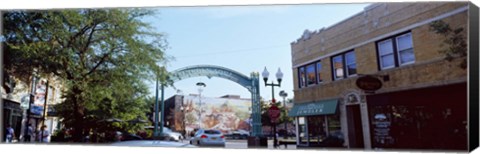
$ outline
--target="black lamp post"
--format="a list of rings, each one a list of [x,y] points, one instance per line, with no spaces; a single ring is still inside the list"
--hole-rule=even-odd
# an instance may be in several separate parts
[[[35,95],[36,91],[36,84],[37,78],[35,72],[32,75],[32,81],[31,90],[29,95],[28,106],[26,118],[26,126],[27,126],[25,130],[24,137],[25,135],[29,136],[28,133],[28,126],[30,125],[30,121],[31,107],[34,102]],[[30,138],[27,140],[30,141]],[[24,140],[25,142],[25,139]]]
[[[185,111],[189,112],[187,111],[189,110],[188,106],[184,105],[182,101],[182,106],[181,104],[180,109],[182,113],[182,116],[183,114],[181,121],[182,119],[182,130],[183,128],[182,133],[182,135],[185,139],[186,133],[187,135],[186,131],[187,133],[186,129],[186,125],[185,121],[186,121]]]
[[[279,95],[283,98],[283,101],[284,113],[285,111],[284,116],[284,131],[285,129],[284,139],[286,139],[288,134],[287,127],[288,120],[287,119],[287,111],[285,99],[288,95],[285,91],[281,90],[283,91],[280,91]]]
[[[278,84],[275,84],[273,80],[272,83],[269,84],[267,83],[268,81],[269,72],[267,71],[266,66],[263,72],[262,71],[262,76],[264,80],[265,84],[265,86],[271,86],[272,88],[272,105],[275,105],[274,91],[274,87],[276,86],[280,87],[281,86],[281,82],[283,77],[283,73],[281,72],[280,67],[278,70],[276,74],[276,79],[277,77]],[[274,141],[274,148],[277,147],[276,127],[276,123],[273,123]]]

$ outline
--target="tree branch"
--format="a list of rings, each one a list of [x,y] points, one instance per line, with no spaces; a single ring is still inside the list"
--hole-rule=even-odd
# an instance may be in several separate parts
[[[92,38],[95,31],[96,31],[95,29],[97,25],[98,24],[94,24],[92,27],[88,37],[87,41],[84,46],[80,53],[80,55],[81,65],[86,68],[85,61],[85,53],[87,52],[88,48],[92,42]]]
[[[87,73],[81,76],[85,77],[91,74],[96,71],[96,70],[100,65],[104,63],[107,58],[108,58],[111,53],[113,53],[114,48],[113,47],[111,51],[113,52],[106,53],[102,56],[99,62]]]

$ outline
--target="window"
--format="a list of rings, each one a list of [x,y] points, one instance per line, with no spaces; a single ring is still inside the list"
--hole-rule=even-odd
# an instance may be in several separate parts
[[[397,67],[403,65],[414,63],[415,59],[415,57],[413,49],[413,43],[411,33],[405,33],[407,34],[403,34],[386,39],[377,43],[378,54],[380,69],[385,69]]]
[[[411,35],[411,33],[407,33],[409,34],[402,35],[396,38],[397,44],[397,49],[399,56],[398,55],[399,59],[400,65],[404,64],[408,64],[413,62],[415,61],[415,57],[413,51],[413,45]]]
[[[346,52],[346,53],[335,56],[332,59],[332,64],[333,76],[334,80],[336,80],[351,76],[357,74],[356,67],[357,69],[356,63],[356,59],[354,51],[349,51],[351,52]]]
[[[313,85],[316,84],[316,77],[315,68],[315,64],[311,64],[306,66],[307,80],[307,86]]]
[[[334,78],[335,80],[339,79],[344,78],[343,61],[342,55],[338,55],[340,56],[337,56],[332,59],[333,65],[333,70]]]
[[[345,53],[346,64],[347,70],[346,68],[347,72],[347,76],[350,76],[356,74],[356,63],[355,54],[354,52],[350,52],[346,54]]]
[[[306,77],[305,71],[305,67],[300,67],[299,70],[299,78],[298,76],[299,82],[299,87],[301,88],[306,86],[305,84],[306,80],[305,75]]]
[[[317,83],[321,83],[322,82],[322,78],[321,73],[322,66],[320,62],[317,62],[316,64],[317,72],[316,70],[317,74]]]
[[[379,42],[378,46],[380,61],[380,65],[382,69],[391,68],[395,66],[394,55],[393,47],[392,42],[391,40],[385,40],[387,41]]]
[[[320,61],[315,61],[317,62],[310,63],[306,65],[298,67],[298,74],[299,88],[301,88],[313,85],[317,85],[317,84],[322,82],[323,80],[322,76],[321,75],[321,69],[322,65],[321,65]]]

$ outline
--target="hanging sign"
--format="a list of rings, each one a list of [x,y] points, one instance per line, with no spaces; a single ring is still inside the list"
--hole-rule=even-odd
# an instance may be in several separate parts
[[[357,87],[363,90],[371,92],[375,91],[381,88],[382,86],[382,82],[377,78],[372,76],[366,75],[368,76],[359,77],[356,81],[356,83]]]

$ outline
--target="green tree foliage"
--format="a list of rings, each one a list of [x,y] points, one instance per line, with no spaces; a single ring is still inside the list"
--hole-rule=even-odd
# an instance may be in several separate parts
[[[454,29],[451,28],[450,25],[441,20],[439,20],[431,23],[430,24],[430,30],[444,37],[444,44],[441,45],[443,46],[447,45],[441,50],[439,50],[439,52],[445,55],[445,59],[449,61],[451,61],[456,58],[460,58],[464,61],[462,61],[459,66],[463,69],[467,69],[467,45],[466,38],[464,35],[463,28],[461,27]]]
[[[143,80],[153,80],[157,78],[164,82],[168,76],[164,67],[168,58],[163,52],[167,44],[161,33],[157,33],[148,23],[141,21],[143,17],[154,15],[154,11],[142,9],[80,9],[78,10],[19,11],[10,11],[2,14],[4,20],[3,25],[4,63],[5,71],[27,82],[34,71],[41,76],[53,75],[65,81],[66,88],[63,92],[64,101],[57,109],[66,127],[74,129],[74,141],[81,141],[82,137],[91,129],[103,126],[110,126],[127,130],[131,130],[139,127],[126,122],[103,124],[102,119],[117,118],[126,121],[140,117],[146,119],[144,113],[149,109],[145,99],[148,92]]]
[[[261,121],[263,126],[272,126],[272,124],[270,118],[268,114],[268,110],[271,106],[271,102],[266,102],[262,100],[261,112]],[[288,117],[288,113],[286,112],[285,111],[285,107],[283,106],[283,102],[276,102],[275,105],[280,109],[281,113],[280,117],[277,123],[278,124],[280,124],[286,122],[290,123],[293,122],[293,118],[292,117]]]

